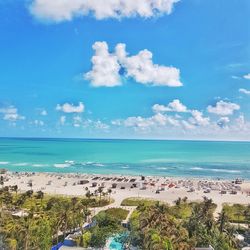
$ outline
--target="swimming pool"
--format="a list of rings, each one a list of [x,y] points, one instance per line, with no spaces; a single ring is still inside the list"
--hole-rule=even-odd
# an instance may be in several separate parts
[[[108,246],[108,249],[111,250],[123,250],[123,247],[121,243],[117,241],[115,237],[111,237],[113,238],[110,238],[110,242]]]

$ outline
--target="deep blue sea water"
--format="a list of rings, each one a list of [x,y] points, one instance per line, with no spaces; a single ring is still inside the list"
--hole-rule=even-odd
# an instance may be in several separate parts
[[[0,141],[0,168],[4,168],[14,171],[55,172],[69,172],[90,173],[109,174],[113,173],[118,174],[147,175],[195,177],[222,178],[229,179],[239,177],[239,178],[250,179],[250,142],[222,142],[200,141],[163,141],[141,140],[107,140],[53,139],[8,139],[2,138]]]

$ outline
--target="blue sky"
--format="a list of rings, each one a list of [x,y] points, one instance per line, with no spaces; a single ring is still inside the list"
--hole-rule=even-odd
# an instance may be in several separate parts
[[[115,5],[109,0],[103,1],[71,0],[36,0],[24,1],[6,0],[0,2],[0,59],[0,136],[74,137],[136,138],[186,139],[250,140],[250,19],[249,15],[250,5],[249,0],[209,0],[164,0],[162,5],[155,5],[154,0],[143,0],[138,4],[131,0],[120,0]]]

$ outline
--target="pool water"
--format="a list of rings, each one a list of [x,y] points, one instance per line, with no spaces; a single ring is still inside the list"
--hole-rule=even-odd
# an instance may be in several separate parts
[[[121,243],[116,241],[116,238],[114,237],[110,239],[112,240],[111,241],[108,247],[110,247],[107,249],[112,250],[123,250],[123,247]]]

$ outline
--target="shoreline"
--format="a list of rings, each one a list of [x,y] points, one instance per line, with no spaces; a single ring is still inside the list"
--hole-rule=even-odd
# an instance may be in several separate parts
[[[134,174],[126,173],[128,174],[122,173],[107,173],[107,174],[95,172],[96,173],[82,172],[73,172],[71,171],[67,172],[48,171],[38,171],[28,170],[22,171],[24,170],[18,170],[14,171],[12,170],[8,170],[10,169],[3,166],[5,165],[0,165],[0,170],[5,170],[10,173],[22,173],[49,174],[56,174],[61,175],[59,174],[66,175],[90,175],[97,176],[95,175],[106,176],[124,176],[140,178],[141,176],[150,177],[155,178],[153,177],[162,178],[169,178],[179,180],[177,179],[194,180],[199,180],[220,181],[231,181],[236,179],[240,179],[245,181],[243,182],[249,182],[250,185],[250,178],[242,178],[236,175],[235,176],[234,178],[229,178],[231,177],[227,176],[224,178],[221,177],[207,176],[206,177],[202,175],[200,176],[196,175],[196,176],[189,175],[191,176],[185,175],[172,175],[168,174],[164,175],[160,173],[158,174],[151,175],[147,174],[143,175],[144,174]],[[61,170],[66,168],[68,167],[56,167]]]

